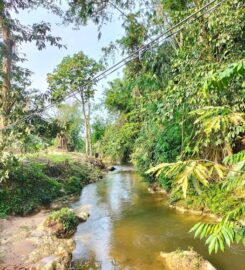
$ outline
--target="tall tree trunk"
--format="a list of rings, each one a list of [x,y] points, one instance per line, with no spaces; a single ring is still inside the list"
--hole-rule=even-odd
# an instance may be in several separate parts
[[[1,118],[1,122],[0,124],[2,128],[7,127],[8,123],[9,114],[11,110],[11,68],[12,62],[13,46],[13,42],[11,38],[10,29],[10,27],[4,15],[4,7],[1,7],[0,16],[0,24],[2,35],[4,46],[4,54],[2,62],[2,72],[3,76],[2,81],[2,99]]]
[[[0,151],[4,150],[7,144],[8,138],[8,133],[6,129],[9,123],[9,115],[11,111],[12,107],[11,94],[11,67],[12,63],[13,45],[13,41],[11,38],[11,33],[10,26],[6,17],[5,12],[5,7],[3,1],[0,5],[0,26],[3,43],[4,47],[2,63],[2,86],[0,90],[1,92],[1,96],[0,119],[0,128],[2,129],[0,132]]]
[[[87,117],[88,121],[88,126],[89,142],[89,154],[91,157],[93,153],[92,149],[92,145],[91,132],[91,121],[90,117],[91,113],[91,108],[90,99],[88,99],[88,113]]]
[[[82,109],[84,121],[85,129],[85,147],[86,155],[90,155],[90,151],[89,134],[89,124],[87,115],[86,110],[86,104],[84,95],[84,91],[83,90],[80,92],[82,104]]]

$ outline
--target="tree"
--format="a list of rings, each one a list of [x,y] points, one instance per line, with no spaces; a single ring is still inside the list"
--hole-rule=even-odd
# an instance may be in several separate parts
[[[24,77],[30,75],[30,72],[17,66],[18,61],[22,61],[16,53],[19,45],[24,42],[30,42],[34,41],[39,50],[45,48],[47,42],[55,46],[61,47],[60,41],[60,37],[54,37],[49,33],[51,29],[49,24],[44,22],[30,26],[23,25],[16,19],[11,18],[13,13],[17,13],[21,10],[35,8],[41,6],[49,8],[58,11],[56,6],[50,0],[48,4],[41,3],[44,1],[21,0],[21,1],[14,0],[12,1],[1,1],[0,6],[0,26],[2,37],[1,47],[2,57],[2,70],[1,68],[2,82],[1,97],[2,101],[1,112],[1,128],[8,126],[10,116],[13,109],[17,105],[15,102],[16,95],[14,93],[15,89],[14,80],[21,77],[24,81]]]
[[[90,103],[94,93],[96,82],[91,79],[103,68],[101,64],[90,58],[86,56],[82,51],[78,53],[71,56],[65,57],[62,61],[57,67],[52,74],[48,74],[48,78],[47,78],[51,95],[51,100],[54,101],[61,100],[68,94],[72,94],[75,98],[77,92],[80,96],[85,129],[86,153],[88,155],[92,155],[91,130],[90,118],[91,112]]]
[[[15,0],[5,0],[0,2],[0,28],[2,39],[0,43],[0,55],[1,59],[0,76],[1,74],[0,85],[1,89],[0,94],[0,117],[1,139],[1,151],[5,149],[14,139],[26,141],[26,137],[30,135],[31,120],[26,116],[31,115],[42,108],[44,103],[45,95],[39,93],[35,90],[30,88],[30,79],[31,71],[20,67],[18,63],[26,60],[19,56],[18,52],[21,44],[27,42],[35,42],[37,49],[41,50],[45,48],[47,43],[54,46],[61,47],[60,41],[60,37],[55,37],[50,34],[51,29],[49,23],[44,22],[36,23],[30,26],[24,25],[14,16],[22,10],[28,10],[40,7],[47,8],[56,14],[61,15],[61,11],[57,5],[55,0],[51,1]],[[20,121],[17,126],[14,123],[23,118],[26,120]]]

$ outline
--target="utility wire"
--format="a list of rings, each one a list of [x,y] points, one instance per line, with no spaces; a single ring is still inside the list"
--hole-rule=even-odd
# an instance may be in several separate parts
[[[110,1],[107,2],[118,11],[120,11],[118,12],[122,14],[120,15],[122,15],[127,18],[128,18],[128,15],[121,10],[117,5]]]
[[[218,0],[213,0],[202,7],[190,15],[185,18],[175,25],[158,36],[148,43],[142,46],[138,49],[104,71],[90,79],[85,81],[84,87],[85,86],[92,82],[96,83],[101,80],[102,80],[111,74],[120,69],[127,64],[137,57],[141,51],[145,52],[153,47],[158,43],[171,37],[175,35],[181,31],[186,27],[185,23],[192,23],[197,20],[204,15],[212,11],[222,4],[225,0],[219,1],[216,5],[209,9],[205,9],[217,1]],[[53,102],[38,111],[20,119],[13,123],[5,127],[0,129],[0,131],[10,129],[15,126],[19,123],[23,121],[28,120],[33,116],[38,115],[51,108],[72,97],[76,93],[80,91],[78,90],[70,93],[63,98],[62,101]],[[200,15],[189,22],[189,20],[199,13],[199,12],[203,12]],[[172,32],[174,29],[183,26],[174,32]]]

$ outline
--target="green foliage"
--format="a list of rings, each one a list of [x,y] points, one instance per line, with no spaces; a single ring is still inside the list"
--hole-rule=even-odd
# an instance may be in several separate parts
[[[38,164],[28,164],[26,165],[20,165],[16,171],[16,172],[10,175],[9,178],[10,183],[2,186],[1,187],[0,210],[6,214],[12,214],[21,215],[25,214],[30,213],[35,209],[41,205],[50,203],[53,199],[61,195],[61,186],[58,182],[44,174],[42,167]],[[32,187],[35,186],[35,189]]]
[[[223,162],[225,163],[223,164],[229,165],[233,165],[238,163],[241,162],[245,161],[245,151],[241,151],[241,152],[228,156],[225,157]]]
[[[228,190],[231,190],[237,192],[236,196],[239,198],[244,198],[245,194],[244,195],[245,179],[245,151],[242,151],[238,153],[230,156],[228,156],[224,159],[224,163],[228,165],[230,165],[230,171],[227,176],[227,182],[225,182],[223,186]]]
[[[156,164],[160,162],[170,162],[175,161],[179,153],[181,144],[181,137],[179,125],[167,122],[166,121],[164,126],[157,121],[151,120],[146,121],[140,131],[139,135],[134,144],[134,148],[131,157],[131,159],[133,162],[144,176],[148,176],[144,173],[152,164]],[[164,180],[161,176],[161,184]],[[168,183],[168,178],[166,180]]]
[[[141,53],[130,63],[126,65],[121,79],[117,79],[110,83],[105,95],[105,106],[112,115],[112,120],[100,142],[102,151],[107,156],[120,158],[125,157],[133,162],[143,175],[153,165],[146,178],[148,182],[158,181],[170,194],[173,203],[181,203],[189,208],[195,208],[225,216],[244,203],[244,162],[242,153],[237,153],[244,149],[245,120],[244,85],[245,68],[244,61],[244,35],[245,23],[244,0],[226,0],[218,8],[185,27],[181,32],[165,41],[157,47]],[[149,7],[148,15],[135,12],[124,25],[125,29],[125,35],[122,39],[117,41],[125,53],[134,51],[147,39],[148,33],[155,34],[161,33],[162,29],[178,23],[200,7],[205,1],[167,1],[160,1],[154,11]],[[211,249],[217,250],[221,247],[216,244],[224,238],[216,238],[214,230],[209,232]],[[240,216],[233,216],[231,223],[238,224]],[[225,229],[233,230],[231,224],[224,224]],[[223,231],[222,226],[218,224],[217,231]]]
[[[133,121],[127,122],[127,119],[131,117],[130,115],[122,115],[121,119],[114,125],[108,126],[102,139],[100,145],[99,150],[101,154],[109,158],[114,161],[118,161],[127,162],[129,158],[132,151],[134,142],[139,128],[137,123]]]
[[[92,125],[92,141],[94,144],[99,141],[101,140],[105,133],[106,127],[106,123],[101,119],[97,118],[95,122]]]
[[[193,118],[196,129],[194,138],[196,142],[194,149],[193,154],[199,155],[201,154],[206,158],[220,162],[222,161],[224,156],[231,154],[235,144],[234,138],[239,138],[239,136],[245,129],[245,114],[240,112],[236,112],[232,111],[229,107],[219,106],[214,107],[212,106],[208,106],[193,111],[189,113]]]
[[[212,213],[218,216],[222,216],[240,205],[240,203],[244,201],[244,197],[240,199],[238,196],[234,196],[234,189],[230,190],[222,187],[224,183],[215,182],[211,182],[207,187],[202,187],[202,192],[198,196],[194,188],[190,187],[187,198],[183,199],[183,195],[182,195],[181,191],[175,192],[170,192],[170,199],[171,203],[184,208],[198,210],[208,214]]]
[[[70,194],[75,193],[80,190],[83,186],[83,185],[80,178],[79,178],[75,176],[70,176],[72,177],[69,177],[67,181],[64,183],[64,187],[65,193]]]
[[[206,93],[212,91],[217,90],[221,90],[221,91],[229,86],[231,81],[232,81],[237,78],[239,79],[243,79],[245,75],[245,61],[243,60],[242,60],[227,66],[227,68],[221,72],[213,75],[209,77],[204,86],[203,89]]]
[[[106,89],[106,96],[105,101],[104,103],[107,109],[112,112],[129,112],[132,108],[132,98],[131,89],[128,84],[119,79],[117,79],[112,82],[109,83],[109,88]]]
[[[241,126],[245,124],[245,115],[244,113],[240,113],[234,112],[230,109],[226,107],[212,107],[208,106],[210,107],[204,107],[200,109],[192,111],[190,114],[196,116],[196,120],[195,120],[194,124],[201,124],[203,131],[207,137],[211,137],[212,133],[216,133],[221,132],[221,134],[228,134],[229,129],[230,129],[234,126]],[[239,134],[242,130],[241,128],[235,135]]]
[[[209,253],[215,252],[216,254],[219,250],[224,251],[226,245],[230,247],[232,243],[236,242],[237,243],[242,242],[245,246],[245,230],[243,226],[236,220],[238,220],[245,217],[245,205],[241,205],[230,212],[223,217],[222,221],[216,224],[198,223],[191,229],[191,232],[195,232],[195,237],[199,236],[201,238],[199,239],[206,238],[206,243],[209,247]]]
[[[28,214],[44,205],[48,204],[56,198],[69,194],[80,192],[83,186],[91,181],[94,177],[98,180],[98,174],[94,175],[94,171],[86,165],[73,160],[73,159],[70,155],[68,160],[67,156],[57,155],[48,155],[43,158],[29,158],[24,163],[20,163],[15,169],[14,171],[10,171],[8,180],[4,182],[0,185],[0,215],[3,216],[11,214],[22,215]]]
[[[193,186],[199,194],[201,193],[200,184],[204,186],[208,186],[210,181],[214,181],[223,180],[225,176],[226,168],[219,164],[207,161],[197,160],[188,160],[186,161],[179,161],[175,163],[162,163],[148,170],[146,173],[150,174],[151,173],[156,174],[157,178],[160,174],[164,174],[167,177],[173,178],[173,182],[176,187],[182,189],[184,198],[186,198],[189,184],[191,182]]]
[[[227,176],[227,181],[223,183],[222,187],[219,192],[216,192],[214,198],[217,202],[223,206],[221,207],[223,216],[222,221],[216,224],[199,223],[194,226],[190,231],[195,231],[195,237],[199,236],[201,239],[205,237],[207,238],[206,243],[209,247],[209,251],[211,254],[214,250],[216,254],[218,250],[224,251],[226,245],[230,246],[234,242],[238,243],[241,242],[245,245],[245,231],[243,222],[245,217],[245,205],[244,207],[245,197],[244,189],[245,183],[245,168],[244,155],[244,151],[237,154],[230,156],[226,157],[224,161],[227,165],[231,165],[230,170]],[[214,203],[211,203],[210,210],[214,205]],[[221,200],[219,194],[224,197]],[[228,209],[225,207],[228,206]]]
[[[87,98],[93,95],[94,87],[94,82],[90,80],[103,68],[101,64],[90,58],[86,56],[82,51],[78,53],[73,55],[74,56],[69,56],[65,57],[57,67],[52,74],[48,74],[47,80],[48,82],[51,95],[51,99],[54,101],[61,100],[69,93],[76,92],[84,92]]]
[[[18,166],[19,165],[18,160],[15,156],[11,154],[6,152],[2,152],[1,158],[0,161],[0,183],[9,179],[9,177],[10,173],[14,173]]]

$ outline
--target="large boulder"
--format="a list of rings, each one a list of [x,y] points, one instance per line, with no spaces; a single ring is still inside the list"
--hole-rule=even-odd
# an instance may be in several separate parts
[[[192,250],[185,251],[179,250],[169,253],[160,252],[160,256],[164,259],[165,266],[166,265],[169,270],[216,270],[216,269],[211,263],[207,261],[200,255],[196,252]]]

